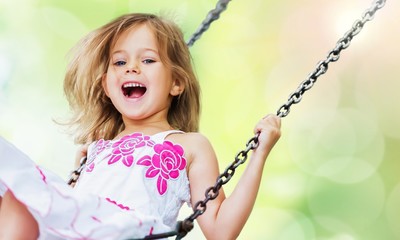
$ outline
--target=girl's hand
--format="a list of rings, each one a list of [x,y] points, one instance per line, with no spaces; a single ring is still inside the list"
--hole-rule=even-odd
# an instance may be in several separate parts
[[[277,116],[272,114],[268,114],[255,125],[254,132],[255,134],[259,133],[259,138],[258,136],[259,145],[254,151],[255,154],[260,154],[264,155],[263,158],[264,160],[270,151],[279,139],[281,135],[281,130],[280,132],[281,124],[281,118]]]

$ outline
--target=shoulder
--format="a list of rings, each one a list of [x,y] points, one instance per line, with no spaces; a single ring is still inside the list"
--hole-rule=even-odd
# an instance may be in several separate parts
[[[185,154],[191,164],[193,164],[196,160],[201,158],[204,159],[210,159],[209,155],[214,156],[214,151],[212,146],[208,138],[202,134],[197,132],[188,132],[190,133],[174,134],[168,136],[168,139],[180,145],[184,148]]]
[[[211,144],[207,137],[200,133],[196,132],[188,132],[190,133],[173,134],[167,137],[167,139],[171,139],[170,140],[183,146],[185,150],[189,153],[191,153],[195,154],[198,150],[203,149],[212,148]]]
[[[185,133],[170,135],[173,136],[178,141],[187,141],[195,143],[204,144],[209,144],[208,138],[204,135],[198,132],[188,132],[190,133]]]
[[[219,174],[219,168],[217,158],[214,150],[208,138],[200,133],[186,133],[182,134],[175,134],[170,136],[175,138],[170,140],[177,142],[175,143],[180,144],[185,150],[185,154],[188,164],[186,168],[190,186],[191,196],[191,203],[194,204],[204,198],[203,192],[210,186],[213,186]],[[224,196],[222,189],[218,203],[224,198]],[[215,203],[218,201],[214,201],[212,208],[217,209]]]

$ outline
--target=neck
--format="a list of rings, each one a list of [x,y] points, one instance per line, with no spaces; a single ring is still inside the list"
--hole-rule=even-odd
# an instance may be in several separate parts
[[[140,132],[146,135],[153,135],[159,132],[161,132],[174,129],[170,126],[170,125],[166,120],[156,121],[149,122],[149,121],[144,122],[142,121],[135,121],[131,120],[127,121],[124,120],[125,128],[118,134],[117,138],[121,137],[128,134],[136,132]]]

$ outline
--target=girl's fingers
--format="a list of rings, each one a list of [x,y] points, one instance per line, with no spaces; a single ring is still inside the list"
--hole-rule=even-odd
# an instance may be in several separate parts
[[[268,114],[259,121],[254,130],[255,133],[258,133],[264,131],[262,130],[271,129],[278,129],[278,131],[281,127],[281,118],[273,114]]]

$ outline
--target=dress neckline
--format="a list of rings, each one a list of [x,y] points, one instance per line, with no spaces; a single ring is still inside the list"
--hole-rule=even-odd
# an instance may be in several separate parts
[[[169,135],[175,133],[184,133],[183,131],[175,129],[171,129],[173,130],[168,130],[159,132],[152,134],[150,134],[148,135],[141,132],[133,132],[126,134],[125,134],[120,137],[108,140],[101,138],[96,141],[97,142],[101,140],[104,141],[108,141],[113,142],[118,141],[124,138],[124,137],[131,136],[137,134],[141,134],[142,136],[146,136],[152,138],[156,138],[160,136],[162,136],[163,139],[167,137]]]

